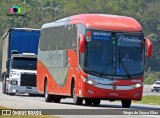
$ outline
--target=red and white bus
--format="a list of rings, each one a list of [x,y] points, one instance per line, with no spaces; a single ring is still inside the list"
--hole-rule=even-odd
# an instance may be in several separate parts
[[[51,23],[45,23],[42,27],[38,52],[37,79],[37,87],[38,91],[45,94],[45,102],[54,102],[59,103],[62,98],[73,97],[73,102],[77,105],[81,105],[84,99],[86,105],[99,105],[101,100],[111,100],[109,101],[122,100],[122,107],[127,108],[131,106],[131,100],[141,100],[142,98],[144,79],[145,52],[149,58],[152,54],[152,46],[151,42],[147,39],[145,39],[141,25],[134,19],[130,17],[114,15],[96,14],[80,14],[61,19]]]

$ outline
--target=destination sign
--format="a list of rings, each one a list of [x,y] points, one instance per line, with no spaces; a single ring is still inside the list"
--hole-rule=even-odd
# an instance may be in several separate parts
[[[117,39],[119,47],[120,46],[127,46],[136,47],[140,47],[141,45],[142,39],[141,41],[141,36],[139,35],[135,35],[121,34],[117,34]]]
[[[92,34],[92,40],[111,40],[112,38],[112,33],[111,32],[97,31],[93,31]]]

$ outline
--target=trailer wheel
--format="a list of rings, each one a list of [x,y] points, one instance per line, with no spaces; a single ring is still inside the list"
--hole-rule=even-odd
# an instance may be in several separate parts
[[[131,104],[131,100],[122,100],[121,103],[122,103],[122,107],[125,108],[130,108]]]
[[[72,86],[72,90],[73,102],[75,105],[82,105],[83,99],[77,96],[76,97],[75,90],[75,83],[73,81]]]
[[[52,102],[53,101],[52,96],[53,95],[48,94],[48,82],[46,80],[45,85],[45,101],[48,102]]]

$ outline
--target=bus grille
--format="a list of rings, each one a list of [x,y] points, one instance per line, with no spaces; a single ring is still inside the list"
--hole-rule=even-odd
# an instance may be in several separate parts
[[[27,86],[36,87],[36,75],[29,73],[24,73],[26,74],[21,74],[21,81],[20,85],[23,86]]]

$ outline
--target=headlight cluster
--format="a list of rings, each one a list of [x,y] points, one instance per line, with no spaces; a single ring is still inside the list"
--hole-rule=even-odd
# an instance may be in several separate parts
[[[17,76],[15,77],[20,76],[20,73],[19,72],[11,71],[10,73],[10,77],[14,77]]]
[[[143,86],[143,81],[142,83],[138,83],[130,86],[134,87],[132,88],[138,88],[142,86]]]
[[[98,83],[89,79],[87,79],[83,77],[82,76],[82,80],[87,83],[93,85],[98,84]]]

